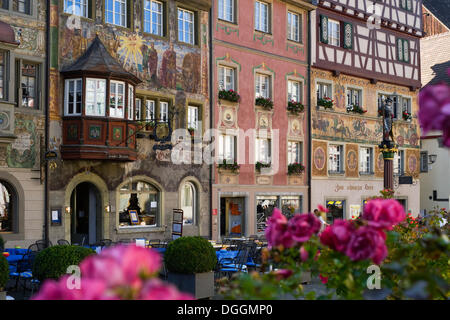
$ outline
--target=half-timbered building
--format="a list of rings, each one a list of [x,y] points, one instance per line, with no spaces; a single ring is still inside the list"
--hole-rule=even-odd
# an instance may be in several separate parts
[[[419,209],[419,183],[418,179],[419,165],[419,127],[417,119],[417,94],[420,87],[420,39],[422,35],[422,0],[391,0],[383,1],[345,0],[330,1],[320,0],[312,22],[312,73],[311,77],[312,131],[312,206],[327,205],[330,210],[328,221],[338,218],[351,218],[361,212],[368,197],[378,195],[383,188],[383,158],[377,147],[382,139],[382,124],[377,110],[389,96],[393,101],[394,113],[394,134],[399,150],[394,160],[395,195],[407,210],[417,214]]]

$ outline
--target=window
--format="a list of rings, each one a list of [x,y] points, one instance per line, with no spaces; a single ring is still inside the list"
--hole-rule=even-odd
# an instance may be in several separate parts
[[[200,129],[199,128],[199,108],[195,106],[188,106],[188,128],[192,128],[196,130]]]
[[[223,66],[219,66],[218,80],[219,84],[219,90],[236,90],[235,87],[235,69],[233,68]]]
[[[65,116],[76,115],[81,115],[82,109],[82,79],[69,79],[65,81]]]
[[[146,113],[145,118],[146,116],[146,121],[154,121],[155,119],[155,101],[153,100],[146,100]]]
[[[329,19],[328,20],[328,44],[339,47],[340,45],[340,23],[341,22]]]
[[[14,193],[14,189],[9,186],[6,182],[0,180],[0,232],[14,232],[15,227],[17,224],[16,218],[17,202],[16,194]]]
[[[160,102],[160,119],[159,119],[161,122],[168,123],[169,115],[168,110],[168,106],[169,106],[168,102]]]
[[[224,20],[231,22],[234,22],[234,1],[236,0],[219,0],[218,3],[218,13],[219,19]]]
[[[236,137],[235,136],[227,135],[223,135],[223,134],[219,136],[218,157],[219,163],[222,163],[224,159],[227,163],[234,163],[235,161],[235,141]]]
[[[178,40],[185,43],[194,44],[194,13],[190,11],[179,8],[178,9]]]
[[[142,100],[138,98],[136,98],[135,101],[135,120],[141,120],[142,114]]]
[[[159,216],[161,203],[159,190],[149,183],[142,181],[138,181],[134,182],[131,182],[124,185],[119,189],[119,224],[121,227],[128,226],[155,226],[159,225]],[[138,217],[138,225],[132,225],[129,213],[130,210],[136,210]]]
[[[106,102],[106,80],[102,79],[89,79],[89,77],[86,81],[86,104],[85,115],[96,116],[105,116]]]
[[[294,214],[296,214],[302,213],[302,196],[298,196],[294,195],[296,196],[281,196],[281,208],[282,214],[286,216],[289,220]]]
[[[410,98],[402,97],[402,112],[406,112],[405,111],[409,113],[410,115],[411,113],[411,100]]]
[[[163,5],[161,2],[150,0],[144,0],[144,32],[145,32],[160,36],[163,36]]]
[[[257,162],[260,162],[266,164],[270,164],[271,162],[271,140],[269,139],[261,138],[257,138],[256,141],[255,158]]]
[[[361,147],[360,150],[360,173],[369,174],[373,173],[372,172],[373,154],[373,149],[369,147]]]
[[[255,4],[255,29],[262,32],[269,33],[269,5],[266,3],[258,1],[256,1]]]
[[[350,88],[348,88],[347,91],[347,105],[350,106],[350,105],[354,105],[362,107],[361,105],[362,97],[362,90]]]
[[[394,164],[393,162],[394,167],[393,170],[395,175],[403,175],[404,171],[404,150],[399,150],[398,153],[395,153],[394,158]]]
[[[409,57],[410,55],[409,50],[410,46],[409,41],[404,39],[398,38],[397,41],[397,60],[402,62],[409,63],[410,58]]]
[[[428,172],[428,152],[426,151],[422,151],[420,155],[420,172]]]
[[[393,101],[392,103],[392,107],[394,116],[394,119],[398,119],[398,113],[400,106],[400,97],[395,95],[390,97]]]
[[[0,0],[0,8],[3,9],[8,10],[9,8],[9,0]]]
[[[133,86],[129,85],[128,86],[128,120],[133,120],[134,106],[133,104],[134,100],[134,90]]]
[[[6,52],[4,52],[0,51],[0,100],[6,99],[6,84],[7,86],[6,77]]]
[[[26,14],[31,14],[31,0],[14,0],[12,1],[13,5],[13,11],[14,11]]]
[[[21,75],[20,79],[21,85],[21,106],[24,107],[38,109],[38,94],[37,96],[38,90],[37,86],[38,72],[38,64],[26,63],[25,62],[21,64]]]
[[[270,86],[270,76],[256,73],[255,76],[255,98],[262,97],[266,98],[270,98],[271,97]]]
[[[408,11],[412,11],[412,0],[400,0],[400,6],[401,8],[406,10]]]
[[[301,102],[302,100],[302,83],[298,81],[296,81],[288,80],[288,100],[290,101]]]
[[[105,18],[106,22],[112,24],[124,27],[128,26],[127,25],[127,1],[125,0],[106,0],[105,7]]]
[[[64,12],[69,14],[73,14],[79,16],[85,17],[89,17],[89,6],[88,1],[90,0],[64,0]]]
[[[194,183],[186,182],[182,188],[181,193],[181,208],[183,211],[183,224],[187,225],[191,225],[195,224],[195,218],[197,210],[196,187],[192,184]]]
[[[288,13],[288,19],[287,28],[288,26],[287,34],[287,38],[292,41],[301,42],[302,35],[301,34],[301,15],[295,13],[289,12]]]
[[[111,81],[110,86],[110,108],[109,106],[110,113],[110,117],[120,118],[124,118],[124,110],[125,88],[125,83],[123,82]]]
[[[332,98],[331,85],[332,84],[321,83],[317,83],[316,86],[317,100],[325,98],[325,97]]]
[[[288,164],[301,163],[302,163],[302,144],[301,142],[297,142],[289,141],[288,144]]]
[[[335,173],[340,173],[344,170],[342,170],[343,166],[343,156],[342,158],[343,150],[343,146],[341,145],[330,145],[329,148],[329,167],[330,172]]]

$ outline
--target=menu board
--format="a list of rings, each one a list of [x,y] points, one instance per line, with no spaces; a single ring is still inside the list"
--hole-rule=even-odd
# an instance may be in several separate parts
[[[173,213],[172,232],[172,239],[174,240],[182,236],[183,222],[183,210],[181,209],[173,209]]]

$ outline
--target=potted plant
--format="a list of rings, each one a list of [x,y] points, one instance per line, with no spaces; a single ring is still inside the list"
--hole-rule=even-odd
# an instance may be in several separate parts
[[[145,126],[147,131],[153,131],[153,130],[155,126],[155,121],[151,120],[153,121],[146,122]]]
[[[304,111],[304,106],[302,103],[292,100],[288,102],[287,110],[294,114],[298,114]]]
[[[367,112],[367,110],[363,110],[359,105],[355,104],[350,104],[352,105],[347,106],[346,110],[348,114],[350,112],[356,113],[363,114]]]
[[[304,172],[305,168],[302,164],[296,162],[288,165],[288,175],[300,175]]]
[[[405,109],[402,113],[403,120],[407,121],[412,119],[411,113],[410,113],[406,110]]]
[[[224,158],[223,162],[218,164],[218,169],[224,170],[228,170],[234,173],[238,172],[238,171],[240,167],[235,161],[232,163],[227,163],[227,162]]]
[[[219,99],[226,100],[232,102],[239,102],[240,98],[239,94],[235,91],[231,89],[227,90],[221,89],[223,90],[219,90],[218,95]]]
[[[0,253],[4,251],[6,240],[5,242],[1,235],[0,234]]]
[[[260,161],[256,162],[255,167],[256,171],[259,173],[261,172],[261,168],[269,168],[271,167],[271,163],[267,163],[259,162]]]
[[[273,109],[273,102],[270,98],[260,97],[262,96],[255,98],[255,105],[263,107],[265,109]]]
[[[0,255],[0,301],[2,300],[6,300],[6,292],[5,288],[9,278],[9,266],[7,261],[5,257],[1,254]]]
[[[208,240],[197,236],[195,237],[181,237],[170,243],[164,255],[164,261],[168,271],[168,281],[176,285],[179,290],[193,294],[196,299],[209,298],[214,296],[214,269],[217,263],[217,258],[215,250]]]
[[[325,98],[319,98],[317,102],[318,106],[322,106],[325,109],[331,109],[333,108],[334,100],[328,97],[323,97]]]
[[[186,130],[188,130],[191,136],[194,136],[195,132],[196,129],[192,127],[190,127]]]

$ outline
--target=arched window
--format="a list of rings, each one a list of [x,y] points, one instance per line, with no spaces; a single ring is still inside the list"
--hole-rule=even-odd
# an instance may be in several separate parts
[[[133,226],[156,226],[160,225],[160,210],[161,206],[160,191],[155,187],[149,183],[144,181],[134,181],[125,184],[119,188],[119,223],[120,227]]]
[[[181,193],[181,208],[183,211],[183,224],[188,225],[193,225],[197,222],[195,218],[197,210],[197,200],[196,189],[193,183],[187,182],[182,186]]]
[[[17,199],[16,195],[14,191],[9,184],[1,180],[0,181],[0,232],[15,232],[15,227],[17,224],[17,217],[16,213],[17,203]]]

